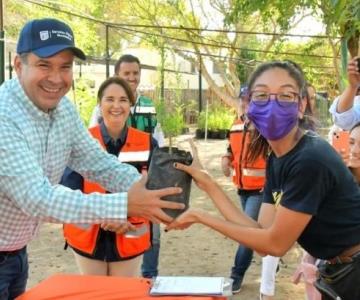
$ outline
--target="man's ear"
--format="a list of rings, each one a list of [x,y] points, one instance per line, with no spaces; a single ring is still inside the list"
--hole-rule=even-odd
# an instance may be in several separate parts
[[[303,119],[303,115],[304,116],[307,105],[307,101],[306,97],[304,97],[300,99],[299,104],[299,111],[298,113],[299,119]]]
[[[20,77],[21,72],[23,65],[23,63],[20,56],[17,54],[15,57],[14,62],[14,66],[17,76]]]

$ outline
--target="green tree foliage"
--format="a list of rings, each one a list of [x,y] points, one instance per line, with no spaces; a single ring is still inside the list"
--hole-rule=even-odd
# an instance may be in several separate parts
[[[64,0],[61,2],[52,2],[51,6],[55,10],[51,10],[45,7],[35,5],[25,1],[9,0],[5,0],[5,28],[7,36],[6,37],[16,41],[22,26],[28,21],[35,18],[54,17],[64,21],[72,27],[75,35],[77,45],[87,53],[93,53],[95,54],[100,52],[100,48],[103,47],[97,35],[98,30],[97,25],[84,19],[74,17],[55,11],[66,7],[74,13],[83,11],[82,15],[91,14],[94,4],[100,1],[88,0],[90,1],[82,1],[84,6],[80,7],[79,1]]]
[[[44,0],[39,2],[58,10],[65,10],[101,21],[99,22],[91,21],[55,11],[26,1],[14,0],[5,0],[5,27],[8,38],[16,40],[19,28],[30,18],[50,16],[60,18],[69,23],[75,31],[78,45],[90,55],[105,57],[105,21],[109,25],[110,41],[110,56],[118,56],[125,46],[139,45],[156,49],[164,46],[167,53],[176,53],[193,64],[198,69],[202,68],[202,74],[210,87],[225,104],[235,107],[240,84],[244,82],[249,73],[259,62],[270,59],[288,59],[299,61],[309,74],[315,78],[317,72],[326,72],[338,81],[330,86],[337,87],[340,83],[341,74],[339,67],[340,44],[338,40],[329,38],[328,42],[314,40],[295,44],[281,34],[287,33],[307,15],[314,15],[321,19],[326,26],[326,33],[332,37],[340,35],[345,37],[352,55],[358,51],[360,10],[359,0],[296,0],[292,1],[278,0],[213,0],[209,1],[197,0],[188,1],[184,0],[134,0],[130,1],[114,0],[101,1],[95,0]],[[207,59],[211,61],[219,72],[218,76],[223,80],[224,88],[220,87],[214,80],[208,67],[203,61]],[[331,60],[319,60],[314,64],[315,58],[305,58],[305,55],[315,53],[327,53],[335,58]],[[223,18],[223,22],[217,22],[217,28],[224,31],[214,32],[205,31],[200,28],[214,28],[214,19],[210,13],[211,9],[217,13],[217,19]],[[268,36],[244,34],[245,31],[272,32],[277,34]],[[281,55],[285,50],[305,54],[304,56]],[[147,25],[151,27],[127,26],[119,23]],[[181,27],[185,30],[168,28],[169,26]],[[230,34],[226,30],[238,31]],[[317,68],[316,64],[327,68]]]
[[[359,48],[360,26],[360,7],[359,0],[296,0],[292,1],[252,0],[235,0],[233,8],[226,17],[227,22],[233,22],[237,20],[246,18],[256,13],[260,13],[263,20],[267,20],[273,14],[277,15],[276,22],[282,28],[288,28],[292,19],[299,11],[308,10],[314,15],[318,15],[327,26],[326,30],[328,35],[340,35],[346,38],[348,42],[348,48],[353,57],[358,53]]]
[[[237,75],[239,78],[240,82],[244,84],[246,83],[249,76],[253,70],[254,69],[254,65],[253,64],[245,63],[237,63],[236,66]],[[258,58],[258,53],[254,52],[255,51],[244,50],[240,50],[238,56],[241,60],[242,61],[247,62],[245,61],[255,62]],[[253,36],[247,39],[246,47],[251,49],[253,48],[257,49],[260,45],[261,46],[258,40]]]
[[[190,1],[178,0],[167,1],[161,0],[150,1],[142,0],[133,0],[129,6],[129,15],[139,24],[144,24],[154,26],[176,26],[184,28],[194,28],[185,30],[176,30],[169,28],[150,28],[134,30],[134,34],[148,41],[150,45],[155,45],[160,40],[168,49],[194,64],[199,71],[201,65],[202,74],[210,87],[225,104],[236,107],[237,103],[237,97],[241,82],[245,82],[248,75],[258,62],[272,58],[283,59],[289,57],[276,55],[282,47],[283,39],[280,35],[286,33],[308,14],[288,1],[255,1],[257,5],[249,1],[213,0],[210,3],[213,10],[217,12],[218,17],[226,21],[219,24],[218,28],[224,31],[210,32],[200,29],[208,26],[214,27],[210,14],[207,10],[210,2],[197,0]],[[204,60],[211,60],[220,77],[224,84],[224,88],[220,88],[214,80],[211,74],[211,70],[204,64]],[[250,34],[245,34],[246,31],[261,31],[278,33],[279,35],[261,37]],[[275,51],[273,56],[269,55],[268,51]],[[238,31],[228,34],[226,30]],[[239,14],[241,9],[241,14],[236,15],[236,8]]]
[[[305,0],[283,1],[259,0],[235,0],[233,8],[228,14],[226,18],[227,22],[234,22],[248,18],[256,14],[261,15],[261,19],[267,21],[272,15],[276,16],[276,22],[282,30],[289,27],[297,13],[301,11],[307,11],[314,15],[318,16],[326,26],[326,34],[331,37],[342,36],[346,42],[351,56],[359,55],[360,19],[360,9],[359,0]],[[333,74],[337,81],[335,86],[341,89],[343,79],[345,76],[343,67],[342,74],[339,68],[340,62],[338,58],[340,55],[340,44],[337,39],[329,38],[327,43],[332,51],[333,61],[332,59]],[[345,60],[341,65],[347,65]]]
[[[104,22],[113,22],[119,20],[127,5],[127,1],[109,0],[104,1],[92,0],[72,0],[50,1],[37,1],[44,6],[34,4],[23,0],[5,0],[5,29],[7,38],[16,41],[21,28],[28,20],[36,18],[52,17],[62,20],[70,25],[74,32],[77,46],[84,50],[87,55],[99,57],[104,57],[105,53],[105,27]],[[125,41],[125,37],[117,30],[110,29],[111,38],[109,40],[111,54],[120,52],[121,48],[120,38]],[[75,15],[70,15],[61,11],[69,12]],[[102,22],[96,22],[97,19]]]
[[[70,97],[75,105],[79,113],[81,118],[86,126],[88,126],[93,110],[96,105],[96,99],[95,92],[93,88],[94,83],[86,79],[80,78],[74,82],[74,88]]]
[[[285,31],[291,28],[291,23],[294,19],[295,15],[299,13],[301,7],[298,3],[307,4],[312,1],[301,0],[297,1],[291,1],[281,0],[277,1],[267,0],[233,0],[233,6],[226,16],[226,22],[230,24],[238,22],[240,20],[244,20],[254,16],[254,13],[258,13],[261,15],[261,19],[260,19],[263,24],[267,24],[270,22],[275,22],[278,26],[281,31]]]
[[[171,107],[163,101],[160,100],[155,102],[158,120],[165,135],[169,140],[169,144],[170,150],[173,146],[173,138],[177,136],[182,133],[183,128],[185,128],[184,113],[184,105],[179,101],[175,101],[175,103],[172,103]]]

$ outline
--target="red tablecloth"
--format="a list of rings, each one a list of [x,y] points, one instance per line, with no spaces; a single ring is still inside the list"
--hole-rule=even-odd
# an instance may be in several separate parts
[[[59,274],[51,277],[43,281],[36,286],[30,289],[15,300],[17,300],[74,300],[152,300],[156,299],[167,300],[226,300],[226,297],[170,296],[163,296],[159,297],[149,296],[150,281],[142,278],[132,278],[114,277],[96,276],[74,275]]]

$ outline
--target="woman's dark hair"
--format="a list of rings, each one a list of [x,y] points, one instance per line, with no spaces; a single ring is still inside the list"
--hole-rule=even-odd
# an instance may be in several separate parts
[[[303,116],[304,117],[299,120],[299,127],[303,129],[308,130],[317,131],[320,125],[318,120],[316,119],[314,115],[314,111],[312,110],[311,103],[310,94],[309,96],[308,88],[312,88],[315,90],[314,86],[307,82],[306,84],[306,88],[303,96],[306,100],[306,108]]]
[[[308,88],[312,87],[315,91],[315,87],[312,84],[307,81],[305,81],[305,85],[303,90],[302,93],[302,98],[306,98],[306,107],[303,118],[299,120],[299,127],[307,130],[311,130],[316,131],[316,128],[319,127],[319,123],[314,117],[314,111],[312,110],[309,92],[308,93]],[[291,64],[292,65],[300,72],[305,80],[305,76],[304,72],[299,64],[291,60],[283,60],[286,62]]]
[[[356,128],[360,126],[360,122],[356,123],[349,131],[350,133]]]
[[[306,87],[304,93],[303,91],[303,96],[306,100],[306,105],[305,114],[308,113],[312,115],[313,113],[310,103],[310,95],[308,91],[308,89],[311,85],[307,82],[306,83]]]
[[[303,72],[300,67],[300,66],[295,63],[288,61],[271,61],[262,64],[258,66],[255,70],[250,76],[248,82],[248,87],[250,91],[251,91],[254,84],[258,77],[262,75],[266,71],[277,68],[284,70],[289,74],[289,76],[295,80],[299,88],[299,92],[301,97],[306,96],[307,91],[306,87],[306,83]],[[249,152],[249,161],[253,161],[260,156],[267,157],[270,150],[268,143],[265,138],[261,136],[257,130],[253,130],[251,137],[251,141]],[[301,120],[299,124],[300,127]]]
[[[275,68],[279,68],[284,70],[288,72],[288,73],[296,82],[298,86],[300,91],[300,95],[302,95],[303,97],[304,90],[306,86],[306,82],[302,71],[292,63],[287,61],[271,61],[262,64],[258,66],[255,70],[250,76],[248,82],[248,88],[251,92],[252,87],[259,76],[263,74],[263,73],[267,71]]]
[[[127,96],[132,106],[135,104],[135,98],[131,89],[129,85],[125,80],[115,76],[114,77],[110,77],[103,82],[100,86],[98,90],[97,97],[97,103],[99,104],[103,95],[104,91],[108,86],[112,84],[116,84],[120,86],[124,89]]]

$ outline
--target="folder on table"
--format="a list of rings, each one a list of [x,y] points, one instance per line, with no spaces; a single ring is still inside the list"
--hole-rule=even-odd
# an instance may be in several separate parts
[[[159,276],[154,279],[152,286],[150,290],[150,294],[155,296],[160,295],[197,295],[220,296],[227,296],[231,295],[232,279],[223,277],[209,277],[187,276]]]

